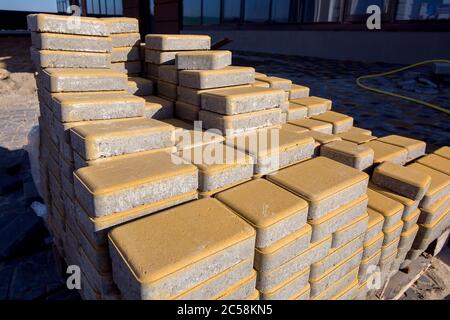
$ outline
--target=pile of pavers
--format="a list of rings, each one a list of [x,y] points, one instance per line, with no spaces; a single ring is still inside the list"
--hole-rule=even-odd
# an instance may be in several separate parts
[[[77,29],[68,23],[68,17],[49,15],[29,15],[29,26],[33,34],[32,56],[36,64],[41,114],[41,172],[49,215],[48,224],[60,256],[69,264],[81,266],[83,283],[80,293],[84,299],[300,299],[365,299],[369,293],[381,289],[393,274],[410,263],[450,226],[450,165],[448,146],[425,157],[425,142],[399,136],[375,137],[370,130],[354,127],[353,118],[333,111],[331,100],[310,95],[310,89],[287,80],[258,73],[253,68],[233,66],[231,51],[212,50],[209,36],[183,35],[146,35],[145,64],[141,76],[133,62],[139,51],[137,20],[128,18],[108,19],[81,18]]]

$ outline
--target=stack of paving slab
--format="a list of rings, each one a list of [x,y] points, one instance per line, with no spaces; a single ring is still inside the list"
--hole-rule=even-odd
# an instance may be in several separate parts
[[[103,18],[104,21],[107,22],[110,27],[110,35],[112,43],[111,68],[114,70],[126,73],[130,76],[138,76],[141,74],[142,70],[141,45],[138,20],[133,18]]]
[[[120,295],[113,281],[107,241],[108,228],[177,204],[197,198],[197,168],[170,154],[175,143],[174,136],[175,128],[168,124],[144,117],[145,100],[127,93],[127,77],[125,73],[112,70],[105,64],[103,69],[94,61],[80,66],[77,59],[66,58],[64,67],[55,68],[39,64],[37,80],[41,114],[40,120],[41,136],[41,172],[46,185],[44,197],[49,208],[49,227],[59,252],[69,265],[81,266],[83,283],[81,294],[84,299],[119,299]],[[81,18],[79,28],[69,28],[68,18],[54,15],[29,15],[29,25],[35,39],[49,39],[48,32],[54,40],[48,45],[69,47],[73,50],[98,50],[99,41],[109,37],[111,23],[101,19]],[[47,55],[45,41],[40,41],[38,48],[31,53]],[[98,39],[93,47],[88,47],[94,37]],[[110,48],[111,42],[105,41],[105,47]],[[178,163],[174,164],[173,158],[179,159]]]
[[[369,220],[367,210],[368,198],[366,194],[369,176],[363,172],[324,157],[318,157],[287,168],[267,177],[268,180],[286,189],[305,200],[308,204],[308,212],[307,221],[311,229],[310,244],[308,250],[316,253],[310,262],[309,280],[310,292],[310,299],[318,300],[325,299],[351,299],[355,297],[359,288],[358,274],[363,255],[363,245]],[[302,255],[302,250],[296,253]]]

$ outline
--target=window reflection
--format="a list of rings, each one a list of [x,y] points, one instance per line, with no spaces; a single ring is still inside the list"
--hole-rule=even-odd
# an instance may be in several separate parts
[[[340,0],[304,0],[304,8],[303,12],[304,22],[335,22],[339,21],[340,16],[341,2]]]
[[[238,22],[240,21],[241,9],[241,0],[223,0],[223,18],[225,22]]]
[[[442,0],[399,0],[399,2],[396,17],[397,20],[431,20],[438,19],[436,20],[446,19],[446,20],[450,19],[450,1]]]
[[[204,0],[203,3],[203,24],[206,25],[215,25],[220,23],[220,0]]]
[[[294,2],[296,1],[286,0],[273,0],[272,3],[272,20],[275,22],[284,23],[289,22],[291,14],[291,11],[293,14],[294,8]]]
[[[183,3],[183,25],[190,26],[196,25],[200,25],[201,23],[201,1],[203,0],[184,0]]]
[[[250,22],[266,22],[269,20],[270,4],[270,0],[246,0],[245,3],[245,21]]]

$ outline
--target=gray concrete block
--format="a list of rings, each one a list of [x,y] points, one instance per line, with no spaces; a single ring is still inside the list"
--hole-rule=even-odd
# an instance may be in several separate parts
[[[177,55],[178,51],[162,51],[150,50],[146,49],[145,52],[145,62],[157,65],[174,65],[175,63],[176,53]]]
[[[160,80],[173,84],[177,85],[178,83],[178,71],[174,65],[163,65],[158,67],[158,76]]]
[[[127,78],[125,74],[115,71],[107,69],[73,69],[51,68],[39,72],[38,84],[50,92],[78,92],[101,91],[118,91],[127,89]]]
[[[211,43],[211,37],[204,35],[192,35],[182,34],[164,35],[150,34],[145,37],[146,48],[148,49],[164,51],[189,50],[209,50]]]
[[[155,96],[142,97],[145,99],[144,114],[143,112],[144,117],[149,118],[160,120],[165,119],[173,118],[174,114],[174,104],[172,101]]]
[[[311,226],[306,225],[298,231],[280,240],[269,247],[263,248],[255,248],[255,262],[254,266],[256,270],[263,272],[269,272],[279,267],[293,258],[299,253],[307,249],[310,242],[311,234]]]
[[[224,88],[204,89],[196,89],[180,86],[178,86],[178,100],[184,102],[201,107],[201,95],[204,93],[212,92],[217,90],[221,90]],[[240,86],[236,86],[226,87],[229,89],[235,88],[250,87],[250,85],[242,85]]]
[[[230,289],[222,295],[218,297],[214,297],[216,301],[217,300],[241,300],[245,299],[253,293],[254,293],[255,289],[256,275],[256,271],[255,273],[254,269],[250,276],[244,279],[235,286]]]
[[[307,116],[307,112],[308,112],[307,108],[302,106],[289,103],[288,108],[287,117],[287,121],[291,121],[296,120],[303,119]]]
[[[62,122],[74,122],[78,121],[112,119],[136,117],[142,116],[145,102],[144,99],[134,96],[124,92],[103,92],[81,93],[57,93],[52,95],[52,108],[57,119]]]
[[[235,88],[218,90],[207,93],[203,93],[201,96],[201,103],[202,109],[221,114],[228,115],[232,115],[251,112],[280,107],[284,101],[284,93],[282,90],[270,89],[255,87],[245,87],[243,88]]]
[[[32,47],[30,49],[31,58],[36,69],[45,68],[111,68],[111,53],[87,52],[64,51],[46,50],[41,50],[39,51]]]
[[[310,297],[314,300],[330,300],[335,296],[338,294],[348,286],[353,283],[358,276],[358,268],[356,268],[344,275],[324,291],[319,294],[314,295],[316,296]]]
[[[332,248],[336,248],[341,246],[362,234],[365,236],[367,230],[369,218],[368,214],[364,213],[359,217],[339,229],[333,233],[333,237]]]
[[[206,51],[191,51],[179,52],[176,54],[175,63],[177,70],[209,70],[222,69],[232,64],[232,54],[230,51],[222,50],[215,50],[211,51],[210,50]]]
[[[177,85],[165,81],[159,80],[158,79],[157,86],[158,94],[174,101],[177,100]]]
[[[373,183],[381,187],[394,191],[399,194],[414,200],[421,200],[430,186],[431,182],[431,177],[424,173],[409,167],[404,167],[397,164],[387,162],[380,165],[375,169],[372,178]]]
[[[91,217],[99,217],[134,209],[140,211],[145,210],[147,205],[150,209],[152,204],[156,204],[187,193],[194,193],[198,186],[197,171],[195,166],[183,163],[177,164],[172,163],[173,156],[165,152],[159,152],[135,157],[131,159],[122,159],[79,169],[74,174],[75,193],[80,204]]]
[[[122,17],[108,17],[106,18],[101,18],[102,21],[106,22],[106,23],[111,34],[126,33],[138,33],[139,31],[139,23],[138,19],[134,18]]]
[[[183,70],[179,72],[179,82],[181,86],[183,86],[198,89],[208,89],[231,86],[250,84],[254,82],[255,70],[249,67],[244,67],[230,66],[223,69],[215,70]]]
[[[70,35],[66,34],[46,33],[31,32],[31,39],[33,47],[42,50],[57,50],[70,51],[107,53],[112,51],[112,42],[110,37],[88,36]]]
[[[271,109],[248,113],[230,116],[226,116],[207,111],[201,110],[199,113],[199,120],[202,121],[202,125],[204,129],[217,129],[221,131],[223,135],[231,135],[271,126],[280,124],[281,112],[279,108]]]
[[[141,43],[140,36],[141,35],[137,32],[133,32],[135,33],[125,33],[111,34],[110,39],[111,37],[112,47],[116,48],[119,47],[139,47]]]
[[[109,234],[110,250],[112,261],[114,279],[123,295],[124,299],[165,299],[176,296],[196,286],[245,260],[252,258],[255,240],[255,233],[253,229],[226,207],[216,200],[209,198],[188,203],[165,211],[159,214],[149,216],[115,228]],[[254,292],[254,283],[257,274],[253,271],[248,282],[252,283]],[[149,242],[145,240],[150,234],[153,240]],[[203,250],[198,250],[198,245],[203,246]],[[239,287],[245,286],[244,282]],[[211,215],[211,209],[215,214]]]
[[[111,62],[115,62],[136,61],[140,61],[140,48],[136,46],[134,47],[125,47],[113,48],[111,54]]]
[[[140,119],[132,119],[115,123],[107,122],[103,123],[87,124],[75,127],[71,129],[71,143],[74,151],[87,160],[92,160],[126,154],[170,147],[174,145],[174,127],[159,121],[151,119],[142,118]]]
[[[272,290],[274,291],[267,292],[261,291],[261,295],[260,300],[286,300],[293,296],[304,288],[308,284],[309,274],[309,267],[297,273],[292,277],[277,287]]]
[[[381,251],[379,250],[372,255],[361,261],[361,264],[359,269],[358,276],[359,281],[364,282],[368,280],[368,279],[373,273],[375,267],[378,266],[381,256]]]
[[[175,114],[177,118],[190,122],[197,121],[199,118],[200,107],[186,103],[178,101],[177,101],[175,105]]]
[[[372,166],[374,157],[374,153],[372,149],[346,141],[335,141],[321,146],[320,152],[321,156],[324,156],[347,165],[359,170],[364,170]]]
[[[295,84],[293,84],[291,85],[291,89],[289,92],[289,100],[305,98],[305,97],[309,97],[310,89],[308,87]]]
[[[141,73],[142,69],[142,65],[141,61],[127,61],[123,62],[117,62],[111,63],[111,69],[117,71],[128,74],[128,75],[137,74]]]
[[[127,91],[131,94],[132,94],[143,97],[144,96],[148,96],[153,94],[153,83],[151,80],[140,77],[128,77],[128,83]]]
[[[79,17],[75,20],[71,16],[48,14],[30,14],[27,16],[28,30],[35,32],[43,32],[83,35],[104,36],[106,37],[110,35],[110,31],[107,24],[100,19],[88,17]]]
[[[365,240],[364,245],[363,259],[366,259],[371,256],[376,252],[380,250],[383,244],[384,237],[384,233],[380,231],[376,236],[369,240]]]

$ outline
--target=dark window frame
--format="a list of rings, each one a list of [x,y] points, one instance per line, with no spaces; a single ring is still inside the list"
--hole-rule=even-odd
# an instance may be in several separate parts
[[[340,0],[340,7],[339,22],[304,22],[304,0],[294,0],[294,8],[295,12],[289,12],[289,22],[277,22],[272,18],[274,0],[270,0],[269,11],[269,20],[266,22],[245,22],[245,0],[241,0],[241,5],[239,22],[227,22],[224,18],[224,0],[220,0],[220,16],[218,24],[211,24],[205,25],[203,22],[203,1],[209,0],[201,0],[201,10],[200,25],[192,25],[194,26],[183,25],[181,29],[188,30],[225,30],[229,29],[252,30],[263,30],[267,29],[280,30],[311,30],[344,31],[367,31],[366,24],[367,15],[349,15],[350,0]],[[445,32],[450,31],[450,20],[396,20],[399,0],[390,0],[389,3],[387,13],[382,16],[382,31],[423,31],[427,32],[432,31]],[[181,16],[183,16],[183,10],[181,10]]]

